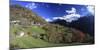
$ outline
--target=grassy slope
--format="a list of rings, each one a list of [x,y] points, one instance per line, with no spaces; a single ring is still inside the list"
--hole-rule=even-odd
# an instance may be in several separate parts
[[[19,26],[14,26],[16,27],[12,27],[10,30],[10,34],[11,34],[10,38],[12,39],[13,37],[13,40],[11,40],[10,44],[14,46],[13,47],[17,48],[15,47],[22,48],[29,48],[40,47],[53,46],[53,44],[51,44],[40,39],[35,39],[37,38],[26,36],[28,37],[23,36],[25,37],[15,37],[14,31],[15,32],[16,31],[20,31],[21,29],[21,27]],[[30,28],[24,29],[24,31],[27,31],[39,33],[44,33],[46,32],[42,29],[38,27],[34,26],[33,26]]]
[[[11,40],[10,41],[11,48],[36,48],[45,47],[58,46],[65,46],[63,45],[68,46],[77,44],[81,44],[82,43],[78,43],[64,44],[55,44],[44,41],[40,39],[29,36],[19,37],[15,37],[14,31],[15,32],[16,31],[20,31],[22,28],[19,26],[14,26],[16,27],[11,27],[10,32],[10,36],[11,34],[10,39],[13,39]],[[32,28],[24,29],[24,31],[27,31],[39,33],[45,33],[45,32],[42,28],[34,26],[30,27]]]
[[[29,31],[35,33],[45,33],[45,29],[44,31],[42,28],[35,26],[30,26],[30,27],[25,30],[25,31]]]
[[[50,45],[50,44],[40,39],[36,39],[32,37],[20,37],[22,38],[17,38],[13,40],[12,41],[11,43],[18,46],[20,48],[28,48],[41,47],[45,47]]]

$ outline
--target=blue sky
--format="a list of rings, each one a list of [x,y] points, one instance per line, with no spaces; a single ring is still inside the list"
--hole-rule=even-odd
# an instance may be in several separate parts
[[[48,3],[36,2],[32,2],[18,1],[10,1],[10,5],[12,5],[17,4],[27,8],[33,11],[33,12],[37,12],[36,13],[47,21],[51,21],[57,19],[62,19],[67,21],[70,22],[74,20],[76,20],[81,17],[89,15],[94,15],[94,6],[89,5],[91,6],[87,5],[77,5],[67,4],[53,3]]]

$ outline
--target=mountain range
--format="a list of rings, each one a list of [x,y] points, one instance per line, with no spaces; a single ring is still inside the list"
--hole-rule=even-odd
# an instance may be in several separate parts
[[[58,19],[51,22],[49,23],[53,23],[62,25],[66,27],[70,27],[75,28],[85,33],[87,33],[91,35],[92,36],[94,36],[94,16],[90,15],[91,16],[87,16],[81,17],[77,20],[71,22],[67,22],[64,20]]]

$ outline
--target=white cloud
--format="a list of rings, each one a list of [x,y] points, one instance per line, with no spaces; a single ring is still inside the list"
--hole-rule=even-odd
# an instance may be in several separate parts
[[[76,9],[72,7],[71,10],[66,10],[67,13],[71,14],[72,13],[76,13]]]
[[[48,22],[51,22],[52,20],[48,18],[46,18],[44,19]]]
[[[54,17],[53,20],[60,19],[65,19],[62,17]]]
[[[34,9],[37,8],[36,4],[34,3],[30,3],[25,6],[25,7],[30,9]]]
[[[87,6],[87,10],[93,15],[95,14],[94,9],[96,8],[93,6]]]
[[[67,13],[69,13],[64,16],[60,17],[56,17],[52,18],[55,20],[58,19],[65,20],[67,22],[72,22],[74,20],[78,20],[81,16],[81,15],[76,13],[76,9],[75,8],[71,8],[71,10],[66,10]]]

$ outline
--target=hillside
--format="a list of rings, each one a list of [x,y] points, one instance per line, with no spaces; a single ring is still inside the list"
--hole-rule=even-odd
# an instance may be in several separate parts
[[[23,22],[25,21],[23,20],[28,20],[24,22],[33,22],[35,23],[35,22],[39,23],[37,22],[42,23],[46,23],[46,21],[42,18],[38,16],[35,12],[33,12],[30,10],[26,8],[24,8],[19,5],[11,5],[10,8],[10,21],[17,20],[21,20],[19,21]]]

